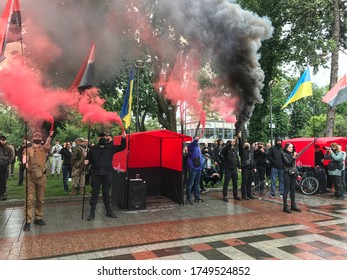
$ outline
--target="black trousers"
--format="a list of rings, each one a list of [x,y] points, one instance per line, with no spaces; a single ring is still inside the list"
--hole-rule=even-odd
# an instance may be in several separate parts
[[[296,176],[288,174],[290,173],[286,171],[284,171],[283,176],[284,182],[283,201],[284,206],[288,205],[287,204],[287,199],[288,193],[289,191],[291,201],[291,205],[295,205],[295,196],[296,180]]]
[[[7,177],[8,169],[8,165],[3,165],[1,166],[0,167],[0,196],[3,196],[5,194],[6,190]]]
[[[329,177],[331,177],[334,187],[335,191],[334,196],[337,197],[341,197],[343,196],[342,191],[342,184],[341,175],[339,176],[332,175]]]
[[[22,186],[20,185],[22,185],[24,180],[25,166],[24,164],[20,164],[19,167],[19,174],[18,185]]]
[[[238,188],[237,184],[238,178],[238,174],[237,169],[233,169],[225,168],[225,177],[223,187],[223,197],[226,197],[227,195],[228,186],[230,181],[231,180],[232,180],[233,190],[233,194],[234,198],[238,196]]]
[[[259,166],[257,169],[257,174],[256,178],[258,178],[258,179],[255,183],[255,191],[258,191],[263,192],[265,184],[266,167],[264,166]]]
[[[251,168],[245,167],[243,168],[242,169],[242,178],[241,189],[241,193],[243,197],[252,195],[251,187],[253,176],[253,171]]]
[[[103,201],[106,206],[110,205],[110,189],[112,182],[112,174],[104,175],[98,175],[92,174],[91,179],[92,193],[90,201],[90,205],[92,206],[96,206],[98,201],[100,190],[102,187],[102,191]]]

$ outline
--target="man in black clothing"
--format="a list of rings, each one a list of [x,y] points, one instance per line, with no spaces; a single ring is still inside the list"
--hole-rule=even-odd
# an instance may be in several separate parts
[[[113,169],[112,164],[113,156],[116,152],[120,152],[126,148],[126,136],[125,132],[122,136],[121,145],[111,145],[107,143],[106,137],[106,133],[99,133],[98,138],[98,144],[91,147],[87,155],[85,163],[86,165],[91,164],[91,179],[92,193],[90,201],[90,207],[91,205],[90,213],[87,220],[93,220],[95,217],[95,212],[100,190],[100,186],[102,186],[102,190],[103,200],[106,210],[106,216],[109,217],[114,218],[118,217],[112,212],[110,201],[110,189],[112,182]]]
[[[236,151],[235,151],[234,147],[235,141],[233,140],[228,140],[226,144],[222,149],[221,152],[221,156],[225,169],[225,177],[223,187],[223,201],[228,202],[227,193],[228,187],[230,180],[232,180],[233,188],[233,196],[235,200],[241,200],[239,196],[238,195],[238,188],[237,184],[238,178],[238,169],[240,169],[240,161]]]
[[[264,193],[265,179],[267,164],[267,154],[265,150],[264,144],[260,142],[258,145],[257,149],[254,150],[254,159],[255,161],[258,178],[259,179],[255,187],[255,193],[258,195],[263,195]]]
[[[221,156],[221,151],[224,146],[223,141],[222,139],[219,139],[218,138],[216,147],[213,149],[212,154],[212,159],[213,159],[215,163],[215,167],[217,171],[220,175],[220,183],[223,179],[224,173],[225,166],[224,168],[224,163],[221,159],[220,154]]]
[[[319,145],[315,145],[315,170],[317,174],[317,177],[319,181],[319,193],[323,194],[326,193],[327,183],[327,178],[325,169],[323,164],[324,162],[324,154]]]
[[[63,181],[64,191],[67,192],[69,192],[68,181],[68,177],[69,179],[72,175],[71,174],[71,163],[72,147],[70,142],[66,142],[63,144],[63,148],[58,152],[62,155],[63,163],[62,162]]]
[[[239,152],[241,160],[241,166],[242,178],[241,189],[242,199],[247,200],[251,199],[255,199],[255,198],[252,194],[251,186],[252,187],[253,172],[256,172],[254,157],[253,152],[250,147],[250,144],[246,142],[242,145],[241,137],[239,137]]]
[[[280,195],[283,195],[284,187],[284,181],[283,177],[284,167],[282,160],[282,154],[283,150],[282,145],[282,140],[280,137],[276,137],[275,141],[275,145],[272,146],[268,151],[268,158],[270,162],[271,166],[271,186],[270,193],[272,198],[276,197],[275,196],[276,188],[276,180],[278,176],[279,182],[279,189]]]

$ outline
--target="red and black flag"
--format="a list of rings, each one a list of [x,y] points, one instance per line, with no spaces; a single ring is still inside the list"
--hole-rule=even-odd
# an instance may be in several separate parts
[[[0,60],[1,61],[5,59],[4,55],[7,43],[16,42],[22,40],[22,24],[20,8],[19,0],[8,0],[4,10],[1,17],[0,28],[0,45],[1,49]]]
[[[86,58],[77,75],[73,83],[70,88],[70,91],[77,89],[80,92],[93,87],[95,86],[95,70],[94,49],[94,42],[93,42],[88,56]]]

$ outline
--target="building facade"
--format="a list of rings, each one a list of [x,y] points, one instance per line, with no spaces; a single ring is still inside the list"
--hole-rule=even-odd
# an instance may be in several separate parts
[[[205,125],[204,132],[199,142],[202,143],[214,143],[218,138],[223,139],[224,142],[235,137],[235,127],[233,123],[228,123],[222,120],[207,120]],[[190,120],[184,124],[183,133],[189,136],[193,137],[195,136],[196,128],[199,122]],[[181,126],[178,122],[177,131],[181,133]],[[201,129],[201,125],[199,131],[197,135],[200,136],[202,128]]]

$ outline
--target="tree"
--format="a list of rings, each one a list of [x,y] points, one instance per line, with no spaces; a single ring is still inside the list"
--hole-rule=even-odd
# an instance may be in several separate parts
[[[335,85],[338,79],[338,62],[340,47],[340,0],[333,0],[333,22],[332,27],[333,25],[332,36],[332,42],[334,43],[334,47],[332,51],[331,62],[331,70],[330,83],[331,89]],[[334,106],[327,105],[328,108],[327,113],[327,127],[326,136],[332,136],[333,134],[334,124],[336,111],[336,107]]]
[[[251,10],[263,16],[268,16],[274,27],[274,32],[272,38],[264,43],[260,50],[261,56],[260,62],[265,74],[265,86],[262,92],[264,103],[257,106],[255,110],[249,126],[250,134],[262,136],[264,133],[260,133],[262,125],[258,121],[267,111],[267,105],[269,101],[267,87],[270,80],[283,78],[283,66],[295,64],[293,68],[301,70],[307,65],[311,65],[316,72],[321,65],[327,65],[331,55],[332,67],[330,86],[334,85],[337,79],[338,59],[338,51],[346,49],[346,25],[340,22],[346,22],[347,8],[347,3],[337,0],[333,0],[333,6],[331,0],[314,0],[306,3],[303,9],[298,8],[303,4],[298,0],[271,0],[267,1],[257,0],[240,0],[239,2],[242,6]],[[328,117],[331,126],[335,108],[329,108]],[[344,27],[339,29],[339,25]]]

